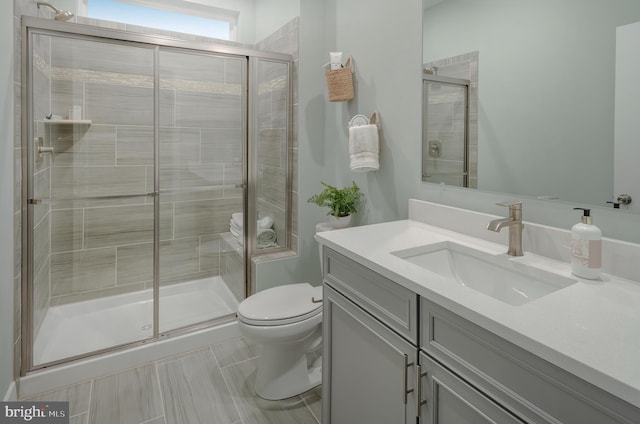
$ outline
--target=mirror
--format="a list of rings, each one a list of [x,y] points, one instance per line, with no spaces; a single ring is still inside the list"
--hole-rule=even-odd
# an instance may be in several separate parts
[[[447,74],[447,67],[438,66],[438,75],[471,79],[470,95],[476,90],[477,108],[469,108],[469,121],[478,123],[469,133],[477,138],[477,160],[477,188],[481,190],[610,207],[619,195],[626,192],[633,197],[640,178],[640,167],[628,158],[640,158],[636,134],[640,134],[637,112],[640,108],[630,84],[640,87],[635,81],[640,70],[640,24],[631,25],[640,21],[640,2],[633,0],[461,0],[424,0],[423,39],[423,64],[449,64],[461,57],[477,55],[477,62],[469,67],[477,80],[465,75]],[[619,208],[640,212],[640,191],[632,203]]]

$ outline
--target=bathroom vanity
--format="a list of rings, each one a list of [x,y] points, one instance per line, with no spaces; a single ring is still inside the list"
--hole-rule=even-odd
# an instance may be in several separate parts
[[[528,252],[521,258],[506,256],[504,245],[410,219],[317,234],[316,238],[323,244],[324,296],[323,424],[336,424],[360,422],[375,423],[423,423],[538,423],[595,424],[640,423],[640,283],[604,274],[602,280],[590,281],[571,276],[566,262]]]

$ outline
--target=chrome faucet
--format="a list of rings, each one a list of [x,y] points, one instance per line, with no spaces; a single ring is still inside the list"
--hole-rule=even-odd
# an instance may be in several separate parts
[[[522,243],[522,234],[524,225],[522,222],[522,202],[505,202],[496,204],[500,206],[504,206],[509,208],[509,217],[490,221],[487,227],[488,230],[498,232],[505,227],[509,227],[509,245],[507,254],[511,256],[523,256]]]

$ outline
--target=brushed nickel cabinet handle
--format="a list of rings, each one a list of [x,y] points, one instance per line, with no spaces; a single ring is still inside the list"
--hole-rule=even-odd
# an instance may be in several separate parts
[[[422,400],[422,388],[421,381],[422,377],[426,376],[428,373],[427,371],[423,372],[421,365],[417,365],[416,368],[416,417],[419,418],[421,417],[421,406],[427,404],[427,400]]]
[[[409,358],[407,354],[403,354],[403,404],[406,405],[408,401],[408,394],[414,391],[414,389],[407,389],[408,383],[408,375],[407,375],[409,367],[414,365],[414,362],[409,362]]]

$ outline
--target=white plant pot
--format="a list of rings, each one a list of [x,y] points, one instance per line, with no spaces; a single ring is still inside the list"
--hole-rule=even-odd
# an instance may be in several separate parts
[[[349,226],[351,222],[351,215],[350,215],[343,217],[336,217],[332,215],[329,215],[329,223],[332,227],[336,229],[345,228]]]

